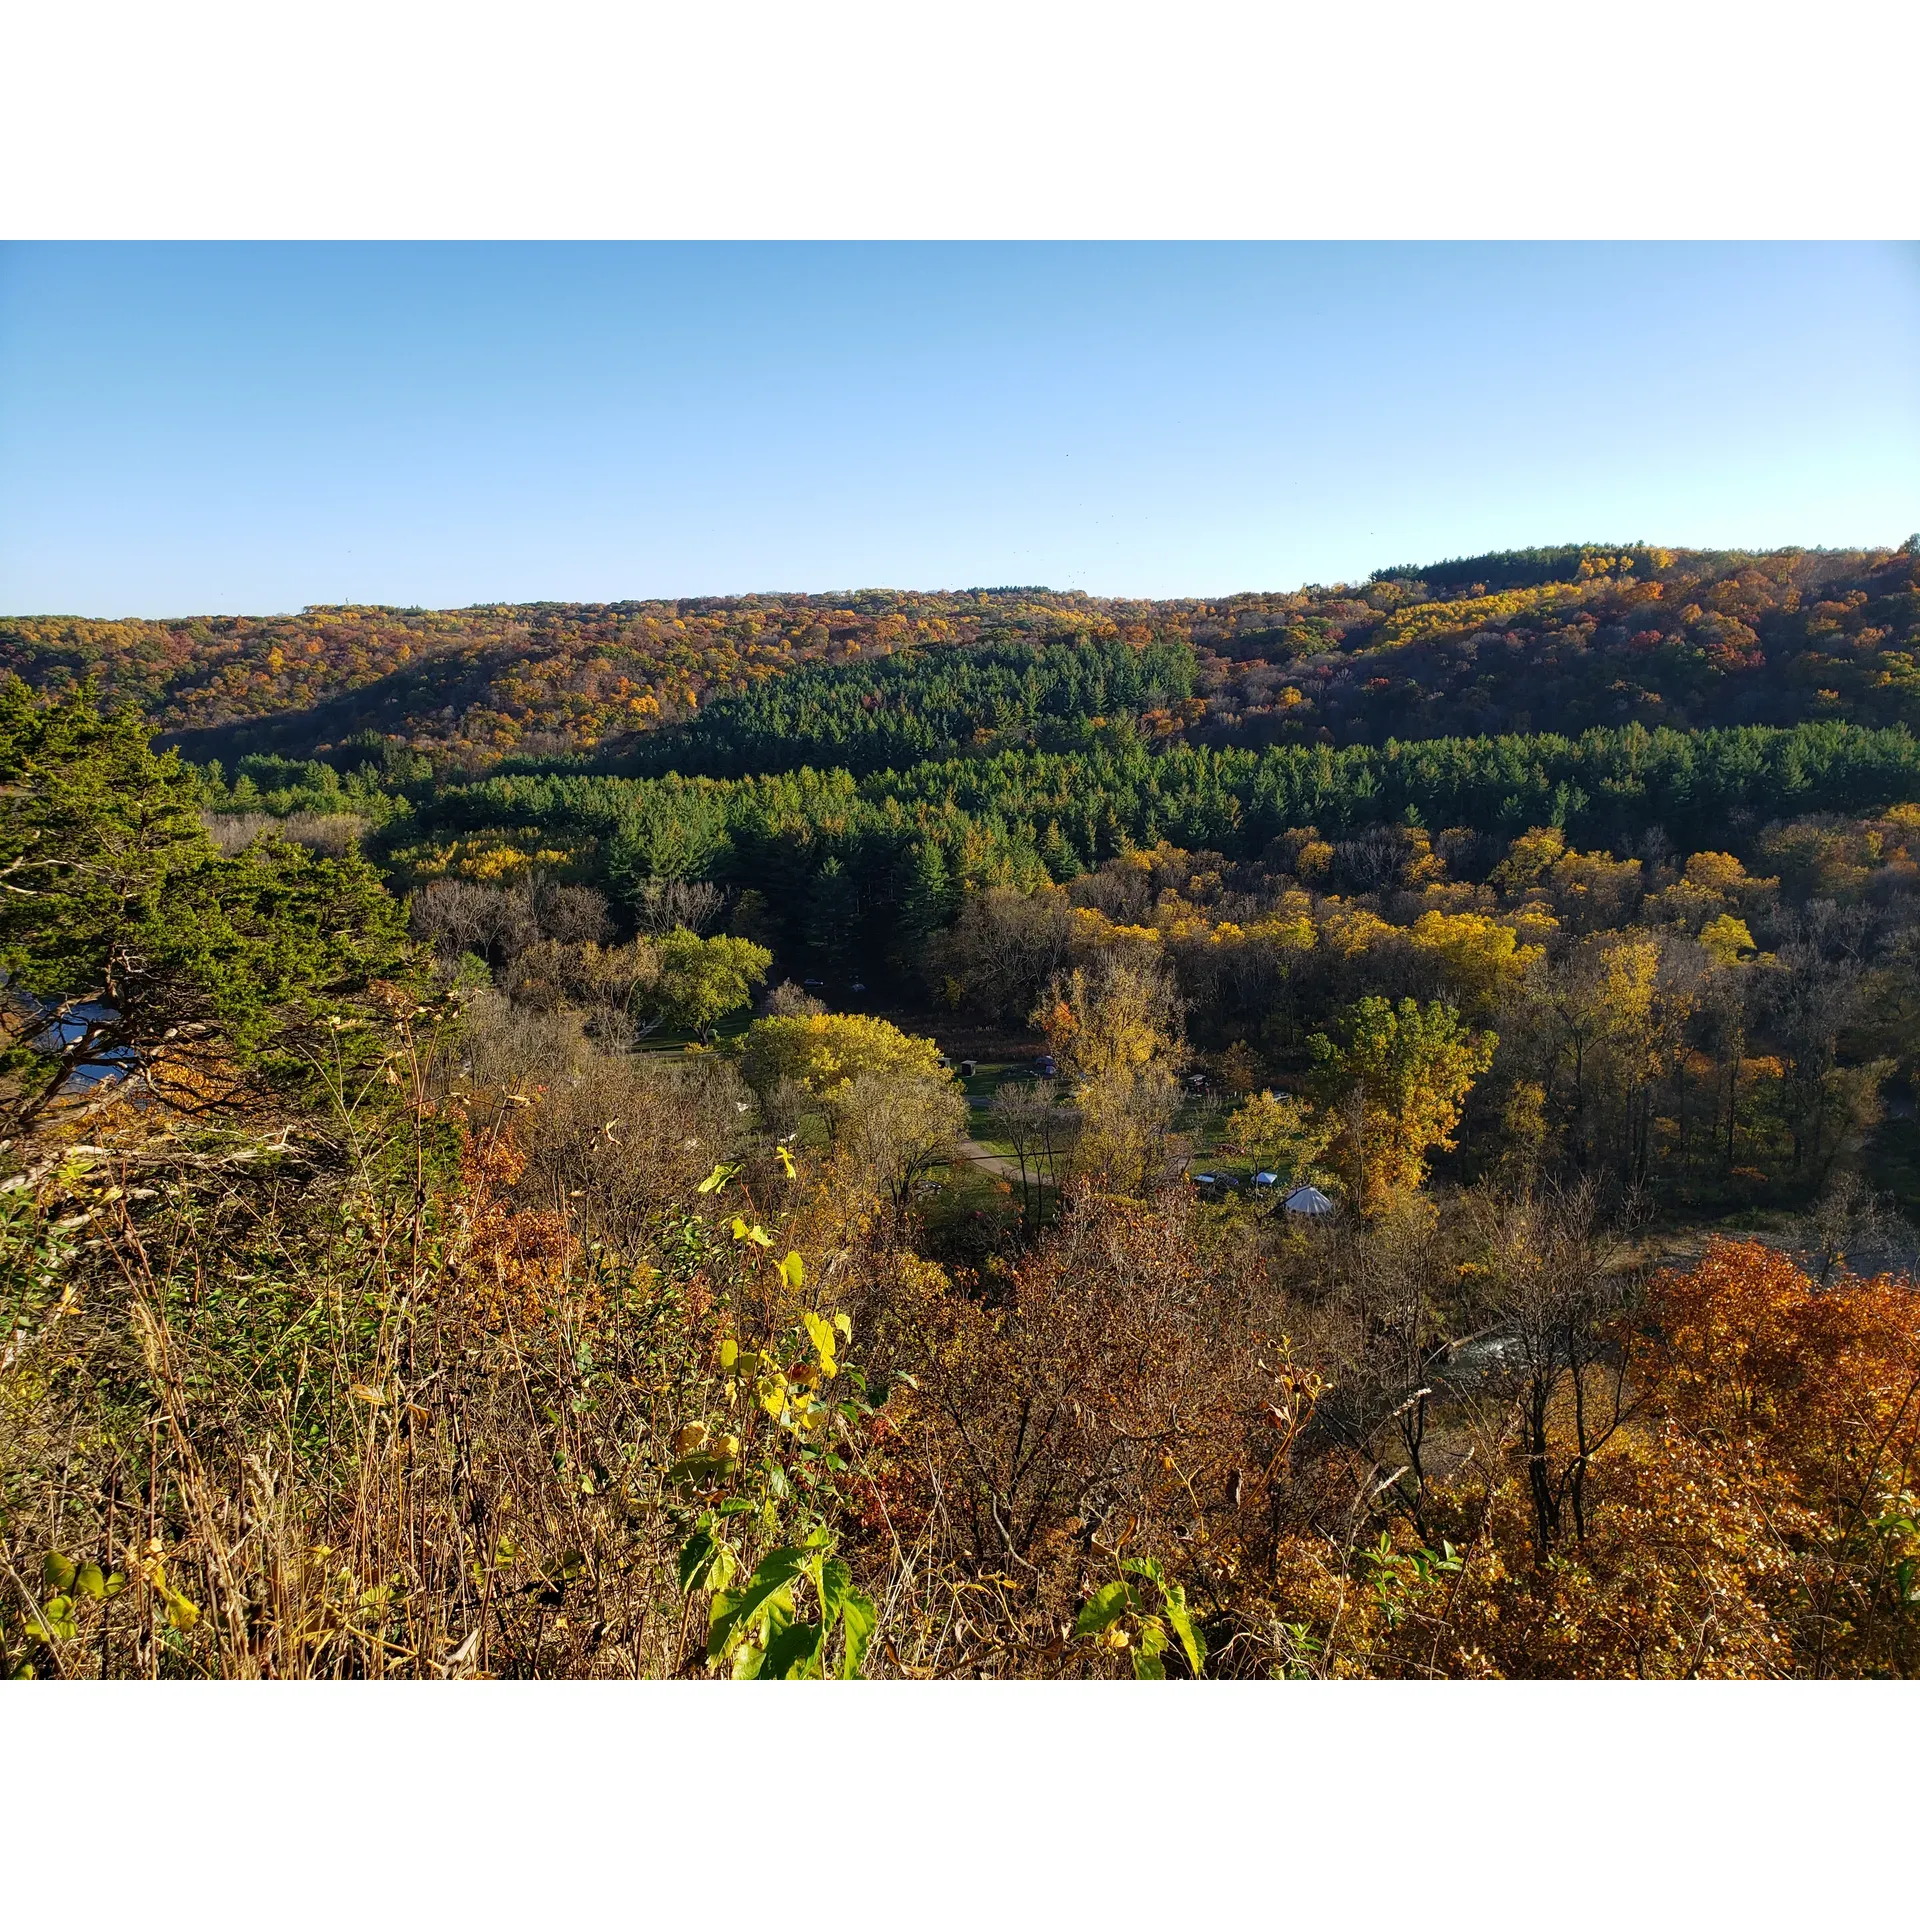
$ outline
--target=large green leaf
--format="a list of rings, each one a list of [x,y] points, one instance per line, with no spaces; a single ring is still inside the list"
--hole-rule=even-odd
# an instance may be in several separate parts
[[[763,1679],[801,1679],[817,1675],[826,1632],[825,1625],[813,1623],[794,1623],[784,1627],[770,1637],[764,1658],[756,1677]]]
[[[1206,1650],[1203,1636],[1192,1620],[1181,1585],[1169,1580],[1155,1559],[1142,1557],[1123,1562],[1126,1571],[1152,1580],[1160,1591],[1168,1620],[1183,1649],[1192,1672],[1197,1677],[1201,1672]]]
[[[741,1622],[745,1592],[740,1589],[721,1589],[713,1593],[709,1603],[708,1659],[710,1663],[718,1663],[734,1643]]]
[[[716,1595],[710,1611],[709,1661],[718,1663],[742,1636],[758,1625],[806,1565],[810,1556],[805,1548],[776,1549],[761,1560],[743,1587]],[[787,1605],[787,1618],[791,1617],[791,1603]]]
[[[848,1680],[860,1677],[865,1654],[876,1626],[877,1610],[874,1601],[866,1594],[850,1588],[842,1599],[840,1614],[844,1638],[842,1676]]]
[[[1096,1635],[1104,1631],[1116,1619],[1134,1607],[1134,1594],[1127,1580],[1117,1580],[1106,1585],[1081,1608],[1075,1624],[1075,1637]]]
[[[871,1598],[855,1588],[850,1569],[838,1558],[825,1561],[817,1576],[821,1600],[823,1625],[830,1628],[837,1619],[843,1624],[845,1648],[841,1672],[845,1678],[858,1678],[866,1649],[876,1625],[877,1610]]]
[[[1178,1584],[1164,1583],[1162,1589],[1167,1617],[1184,1652],[1193,1675],[1197,1677],[1201,1674],[1206,1650],[1203,1635],[1192,1619],[1185,1601],[1183,1589]]]
[[[681,1547],[678,1558],[678,1583],[681,1594],[689,1594],[703,1583],[717,1556],[718,1548],[711,1531],[703,1527],[691,1534]]]
[[[853,1590],[851,1572],[844,1562],[836,1558],[822,1559],[816,1570],[816,1581],[821,1604],[823,1621],[830,1625],[838,1615],[848,1593]]]

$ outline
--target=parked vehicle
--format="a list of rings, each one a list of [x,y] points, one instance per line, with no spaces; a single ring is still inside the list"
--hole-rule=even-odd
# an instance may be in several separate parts
[[[1191,1180],[1201,1199],[1224,1199],[1236,1193],[1240,1187],[1238,1177],[1230,1172],[1192,1174]]]

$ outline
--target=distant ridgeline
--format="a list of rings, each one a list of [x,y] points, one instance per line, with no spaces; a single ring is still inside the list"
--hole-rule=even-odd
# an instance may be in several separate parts
[[[1211,600],[1125,601],[1025,588],[953,593],[872,592],[456,610],[316,607],[292,617],[103,621],[38,616],[0,620],[0,667],[50,690],[94,674],[110,700],[132,700],[199,762],[261,752],[361,764],[390,746],[458,770],[587,759],[608,771],[738,773],[833,765],[865,773],[929,758],[1082,748],[1121,734],[1160,746],[1371,745],[1452,736],[1645,725],[1689,728],[1834,719],[1872,726],[1920,723],[1920,540],[1896,550],[1703,552],[1641,546],[1543,548],[1381,571],[1364,583]]]

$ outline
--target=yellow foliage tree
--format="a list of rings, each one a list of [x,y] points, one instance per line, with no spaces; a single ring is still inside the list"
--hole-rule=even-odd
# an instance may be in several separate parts
[[[750,1085],[763,1094],[783,1080],[795,1082],[817,1097],[831,1096],[863,1075],[923,1077],[945,1081],[937,1044],[931,1039],[906,1034],[887,1021],[869,1015],[823,1013],[763,1018],[752,1025],[743,1039],[742,1070]]]
[[[1480,1018],[1491,1014],[1501,997],[1518,986],[1528,971],[1544,954],[1542,946],[1521,944],[1515,929],[1484,914],[1428,912],[1417,918],[1407,937],[1414,951],[1434,961],[1444,982],[1467,1011]]]
[[[1179,1032],[1179,1006],[1164,975],[1118,956],[1108,956],[1104,965],[1057,974],[1033,1016],[1033,1024],[1044,1032],[1083,1116],[1082,1160],[1111,1192],[1136,1188],[1146,1173],[1157,1141],[1165,1136],[1177,1104],[1176,1075],[1188,1056]]]
[[[1538,884],[1566,852],[1565,837],[1558,827],[1530,828],[1511,843],[1507,854],[1490,876],[1492,884],[1506,892],[1517,892]]]
[[[1466,1029],[1453,1007],[1405,998],[1396,1005],[1377,995],[1360,1001],[1346,1016],[1339,1040],[1320,1033],[1309,1038],[1317,1062],[1316,1085],[1335,1124],[1335,1151],[1357,1202],[1366,1212],[1378,1211],[1395,1193],[1415,1190],[1425,1178],[1427,1153],[1450,1146],[1468,1091],[1491,1062],[1496,1036]]]
[[[1745,921],[1725,913],[1718,916],[1703,929],[1699,937],[1700,943],[1719,965],[1738,965],[1745,955],[1754,952],[1756,943]]]
[[[1228,1117],[1226,1131],[1228,1142],[1247,1160],[1250,1171],[1271,1171],[1279,1175],[1283,1184],[1292,1187],[1312,1177],[1333,1133],[1333,1124],[1327,1117],[1316,1114],[1307,1102],[1265,1090],[1247,1097]]]

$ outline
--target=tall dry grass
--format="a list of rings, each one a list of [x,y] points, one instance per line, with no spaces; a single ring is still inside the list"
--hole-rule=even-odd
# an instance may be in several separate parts
[[[382,1103],[342,1091],[331,1112],[270,1137],[175,1131],[133,1115],[87,1142],[53,1140],[5,1198],[16,1291],[0,1365],[0,1625],[11,1666],[63,1677],[642,1677],[705,1672],[705,1595],[682,1595],[675,1558],[690,1525],[716,1498],[672,1479],[679,1435],[728,1418],[734,1390],[714,1354],[757,1308],[718,1215],[751,1197],[699,1197],[700,1176],[745,1145],[738,1078],[711,1059],[678,1064],[597,1054],[568,1022],[485,1000],[443,1045],[396,1045]],[[894,1429],[849,1430],[840,1533],[882,1606],[872,1671],[928,1670],[949,1563]],[[858,1242],[861,1220],[838,1211],[846,1186],[825,1176],[776,1194],[836,1298],[872,1290],[870,1272],[834,1241]]]

